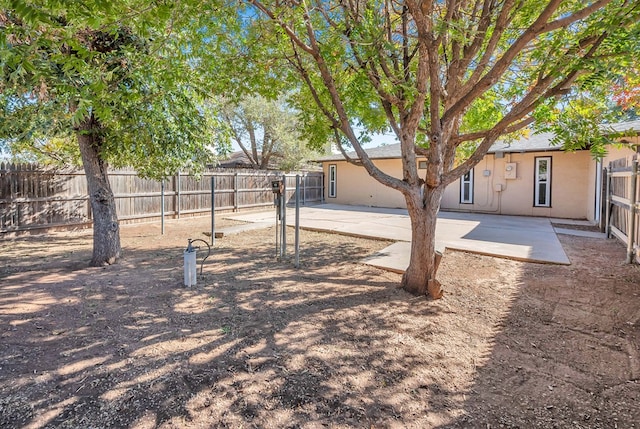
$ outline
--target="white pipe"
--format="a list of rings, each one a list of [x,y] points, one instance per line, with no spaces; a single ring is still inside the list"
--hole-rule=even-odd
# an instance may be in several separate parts
[[[197,272],[196,255],[196,249],[190,250],[184,250],[184,286],[189,287],[196,286],[196,276]]]

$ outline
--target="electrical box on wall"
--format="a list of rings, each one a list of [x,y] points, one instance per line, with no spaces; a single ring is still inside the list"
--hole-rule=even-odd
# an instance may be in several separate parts
[[[503,185],[501,184],[495,184],[494,187],[495,192],[502,192],[503,190]]]
[[[517,164],[515,163],[506,163],[505,166],[505,179],[516,179],[517,177]]]

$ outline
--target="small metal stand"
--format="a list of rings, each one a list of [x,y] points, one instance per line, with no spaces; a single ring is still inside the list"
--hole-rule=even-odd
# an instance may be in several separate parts
[[[284,180],[272,180],[271,185],[272,192],[274,193],[274,205],[276,209],[276,255],[280,261],[284,257],[286,250],[286,205],[285,198],[286,192]]]
[[[286,199],[286,176],[281,180],[273,180],[271,183],[271,188],[274,195],[274,205],[276,209],[276,255],[279,261],[282,261],[286,253],[286,208],[287,204]],[[300,264],[299,257],[299,230],[300,216],[299,212],[300,208],[300,175],[296,175],[295,200],[295,267],[299,268]]]
[[[211,178],[211,237],[210,237],[212,247],[215,243],[215,179],[216,175],[212,175]]]
[[[300,175],[296,175],[295,212],[295,267],[299,268],[300,264],[300,260],[299,256],[300,246],[299,228],[300,218]]]

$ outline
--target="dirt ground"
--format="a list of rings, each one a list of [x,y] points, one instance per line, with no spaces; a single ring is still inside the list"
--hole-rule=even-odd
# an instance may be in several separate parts
[[[640,428],[640,267],[624,265],[624,246],[617,242],[560,235],[572,266],[532,264],[447,250],[438,275],[447,293],[439,302],[412,296],[397,288],[401,276],[359,264],[359,260],[389,243],[314,232],[301,232],[301,268],[295,269],[289,257],[280,263],[275,257],[275,229],[256,230],[218,239],[195,288],[183,288],[182,253],[188,238],[205,238],[209,218],[168,221],[164,237],[156,224],[122,226],[124,257],[118,265],[89,269],[91,238],[89,230],[1,240],[0,247],[0,428],[10,428],[522,428]]]

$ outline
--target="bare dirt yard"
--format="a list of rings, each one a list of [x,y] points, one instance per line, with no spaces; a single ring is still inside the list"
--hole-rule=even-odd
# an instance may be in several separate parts
[[[122,226],[124,259],[114,266],[87,268],[91,250],[91,231],[69,232],[1,240],[0,247],[0,428],[501,428],[640,428],[640,267],[623,264],[625,248],[618,242],[568,236],[559,237],[573,265],[542,265],[447,251],[438,274],[447,294],[439,302],[412,296],[397,288],[401,276],[357,263],[362,258],[389,243],[314,232],[301,232],[301,268],[295,269],[289,258],[280,262],[275,259],[275,229],[255,230],[218,239],[196,287],[183,288],[182,253],[188,238],[205,238],[209,218],[168,221],[164,237],[156,224]]]

